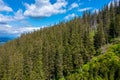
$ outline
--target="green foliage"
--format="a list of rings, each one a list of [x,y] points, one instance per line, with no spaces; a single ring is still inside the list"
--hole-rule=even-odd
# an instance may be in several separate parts
[[[110,6],[105,6],[102,10],[97,13],[92,14],[89,12],[85,12],[82,17],[75,18],[72,20],[68,22],[63,22],[57,25],[56,25],[38,30],[31,33],[22,34],[21,37],[20,37],[1,46],[0,47],[0,80],[119,80],[120,76],[120,44],[119,40],[120,34],[120,4],[116,6],[116,4],[114,7],[112,2]]]
[[[119,46],[120,48],[120,44],[116,44],[111,46],[110,47],[107,52],[102,55],[100,55],[96,57],[95,57],[88,63],[82,66],[82,70],[81,72],[72,74],[68,76],[68,80],[76,80],[76,79],[75,78],[77,76],[79,76],[79,79],[77,79],[77,80],[86,79],[89,80],[87,79],[94,80],[117,80],[117,79],[119,80],[119,76],[120,76],[119,72],[120,64],[120,57],[115,53],[119,51],[118,48]],[[80,76],[80,75],[84,75],[85,76]],[[73,79],[70,78],[72,77]],[[119,53],[120,55],[120,52]]]
[[[119,37],[117,38],[111,39],[111,41],[110,42],[114,44],[120,43],[120,38]]]
[[[118,56],[120,57],[120,43],[118,44],[116,44],[112,46],[108,49],[109,52],[113,52]]]

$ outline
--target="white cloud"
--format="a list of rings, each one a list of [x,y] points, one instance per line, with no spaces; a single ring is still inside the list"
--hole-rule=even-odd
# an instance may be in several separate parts
[[[36,18],[47,17],[57,14],[61,13],[65,13],[66,11],[65,6],[66,8],[67,2],[64,0],[57,0],[57,2],[53,4],[51,4],[49,0],[35,0],[35,4],[29,4],[25,3],[26,9],[27,9],[24,13],[25,16],[33,17]]]
[[[11,12],[13,11],[12,8],[11,8],[4,3],[3,0],[0,0],[0,11],[4,11]]]
[[[13,34],[19,36],[23,33],[26,33],[31,32],[35,30],[39,30],[41,28],[39,27],[19,27],[15,28],[11,28],[11,30],[9,30],[9,34]]]
[[[111,0],[108,5],[110,7],[111,4],[113,4],[113,7],[116,1],[118,4],[116,5],[119,5],[119,3],[120,0]]]
[[[79,7],[80,6],[76,3],[75,3],[71,4],[71,5],[69,9],[70,10],[74,9],[75,8]]]
[[[92,9],[91,7],[86,7],[88,8],[84,8],[77,10],[80,12],[82,12]]]
[[[14,19],[17,20],[21,20],[25,18],[23,14],[23,13],[22,9],[19,9],[15,14]]]
[[[5,24],[13,21],[17,21],[25,19],[24,14],[23,16],[23,12],[20,8],[16,13],[15,12],[13,16],[8,15],[10,16],[6,15],[0,14],[0,24]]]
[[[21,20],[25,18],[23,14],[23,12],[20,8],[17,12],[12,12],[13,11],[12,8],[11,8],[6,4],[5,4],[3,0],[0,0],[0,12],[5,11],[6,12],[10,12],[14,13],[14,15],[9,15],[9,13],[7,15],[0,13],[0,24],[6,24],[10,22],[15,21]]]
[[[68,20],[73,19],[73,18],[77,16],[77,14],[76,16],[73,12],[72,14],[70,14],[64,17],[66,18],[63,19]]]
[[[41,28],[39,27],[13,27],[10,25],[0,25],[0,36],[13,35],[18,37],[19,36],[23,33],[31,32],[35,30],[39,30]]]
[[[14,20],[12,16],[6,16],[2,14],[0,14],[0,24],[6,24],[6,23]]]

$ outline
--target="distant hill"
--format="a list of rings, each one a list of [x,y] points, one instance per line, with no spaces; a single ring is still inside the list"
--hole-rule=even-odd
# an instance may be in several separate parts
[[[0,37],[0,42],[8,42],[6,41],[12,40],[12,38],[6,37]]]
[[[13,38],[5,37],[0,37],[0,45],[1,45],[11,40],[13,40]]]
[[[2,45],[6,42],[0,42],[0,45]]]

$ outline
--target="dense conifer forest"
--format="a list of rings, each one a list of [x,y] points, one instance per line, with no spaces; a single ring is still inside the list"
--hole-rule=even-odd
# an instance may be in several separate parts
[[[112,3],[108,6],[104,6],[104,8],[98,12],[92,13],[88,11],[84,12],[84,13],[82,17],[77,17],[67,22],[62,22],[59,24],[49,27],[40,29],[40,30],[29,33],[24,34],[20,37],[1,46],[0,47],[0,80],[120,80],[120,1],[119,3],[115,2],[113,5]]]

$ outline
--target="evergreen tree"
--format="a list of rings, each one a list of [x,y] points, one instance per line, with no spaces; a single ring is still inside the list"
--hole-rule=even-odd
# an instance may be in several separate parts
[[[103,23],[101,19],[99,18],[98,22],[99,22],[97,29],[97,31],[94,37],[94,44],[96,49],[100,48],[101,46],[105,44],[105,36],[103,28]]]
[[[40,30],[29,33],[22,34],[21,37],[18,38],[9,42],[8,42],[0,47],[0,80],[119,80],[120,76],[120,54],[119,56],[120,50],[120,45],[119,41],[120,33],[120,13],[119,15],[120,9],[120,1],[119,4],[115,2],[114,5],[112,2],[110,6],[105,6],[101,11],[91,14],[90,12],[86,12],[80,17],[76,17],[72,20],[66,22],[62,22],[53,26],[48,27],[40,29]],[[111,42],[112,44],[109,43]],[[97,51],[97,56],[96,54]]]

